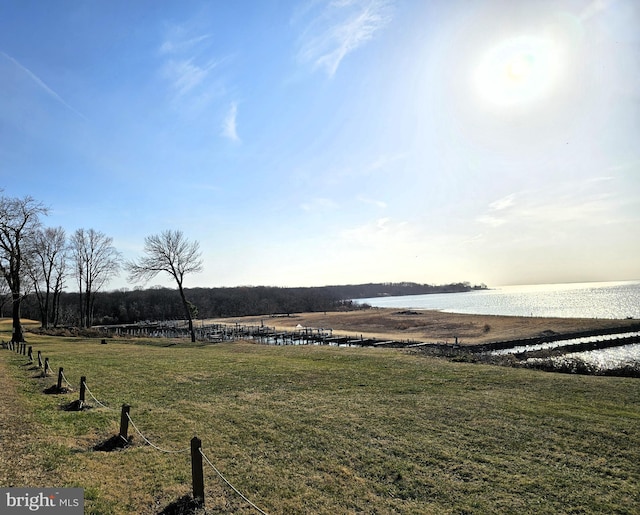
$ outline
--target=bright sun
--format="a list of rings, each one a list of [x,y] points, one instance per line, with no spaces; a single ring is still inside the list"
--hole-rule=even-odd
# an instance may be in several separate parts
[[[559,69],[557,49],[551,40],[540,38],[524,36],[505,40],[487,52],[476,71],[476,85],[482,98],[493,104],[506,107],[522,104],[527,104],[542,97],[548,93],[557,77]]]

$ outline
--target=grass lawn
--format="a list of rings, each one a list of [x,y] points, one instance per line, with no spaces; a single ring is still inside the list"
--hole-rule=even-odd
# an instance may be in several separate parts
[[[165,454],[148,445],[134,432],[134,446],[114,452],[93,452],[92,447],[118,433],[120,404],[131,404],[131,419],[152,443],[166,450],[184,450],[195,433],[203,440],[203,452],[234,486],[269,514],[396,513],[400,514],[495,513],[640,513],[640,382],[636,379],[563,375],[445,361],[417,356],[401,350],[322,347],[273,347],[241,342],[203,346],[184,343],[169,347],[111,339],[106,346],[95,340],[28,335],[29,344],[49,358],[54,372],[61,366],[74,386],[83,374],[92,393],[114,411],[100,407],[81,412],[66,412],[59,407],[78,398],[76,391],[63,395],[45,395],[42,390],[55,383],[55,377],[40,379],[22,356],[7,350],[0,351],[0,374],[4,375],[4,409],[10,408],[14,416],[0,418],[0,447],[6,467],[13,467],[15,474],[0,474],[0,486],[79,486],[85,489],[86,514],[156,513],[190,491],[191,473],[189,453]],[[257,513],[217,477],[205,463],[206,513]]]

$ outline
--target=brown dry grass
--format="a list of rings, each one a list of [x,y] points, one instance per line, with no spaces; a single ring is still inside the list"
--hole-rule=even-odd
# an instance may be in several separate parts
[[[531,337],[537,336],[546,331],[565,333],[593,329],[630,326],[639,323],[636,320],[585,319],[527,317],[461,314],[425,310],[421,311],[406,311],[388,308],[375,308],[366,310],[346,312],[326,312],[293,314],[288,317],[253,316],[215,319],[218,323],[257,325],[262,324],[284,331],[294,331],[299,324],[304,327],[332,329],[334,335],[345,335],[387,339],[399,341],[434,342],[446,342],[453,343],[457,336],[461,344],[472,344]]]

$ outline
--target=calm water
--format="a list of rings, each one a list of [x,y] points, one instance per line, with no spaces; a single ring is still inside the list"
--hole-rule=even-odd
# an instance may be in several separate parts
[[[459,293],[420,295],[363,299],[356,299],[360,303],[365,303],[378,307],[387,307],[407,309],[431,309],[449,312],[478,314],[553,317],[606,318],[624,318],[631,317],[640,319],[640,281],[627,281],[625,282],[554,284],[521,286],[508,286],[492,289]]]

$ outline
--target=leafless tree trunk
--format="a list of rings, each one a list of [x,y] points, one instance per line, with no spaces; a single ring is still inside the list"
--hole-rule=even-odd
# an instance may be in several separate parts
[[[130,261],[125,265],[130,274],[130,280],[135,281],[148,281],[161,272],[167,273],[175,279],[188,322],[192,342],[195,342],[195,331],[193,325],[192,307],[186,298],[183,287],[184,276],[189,273],[196,273],[202,271],[202,262],[198,241],[188,241],[181,231],[166,230],[160,234],[146,237],[144,248],[145,255],[137,261]]]
[[[48,228],[36,232],[30,246],[29,274],[32,278],[39,305],[41,316],[42,327],[48,328],[52,323],[55,327],[58,316],[60,295],[66,274],[67,252],[66,234],[62,227]]]
[[[74,273],[76,277],[80,296],[80,326],[85,327],[91,327],[93,320],[93,310],[95,299],[95,294],[119,271],[121,258],[119,253],[112,245],[113,239],[98,231],[79,229],[72,235],[70,242],[71,251],[75,269]]]
[[[26,244],[40,225],[40,215],[48,214],[45,206],[28,195],[22,198],[13,198],[0,196],[0,270],[11,292],[12,304],[13,335],[12,340],[21,343],[24,339],[20,317],[20,307],[23,295],[22,286],[23,277],[25,273],[24,269]]]

